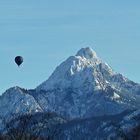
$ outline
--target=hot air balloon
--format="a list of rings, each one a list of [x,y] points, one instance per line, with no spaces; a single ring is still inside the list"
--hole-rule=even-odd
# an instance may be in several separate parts
[[[19,67],[23,62],[23,57],[21,56],[16,56],[15,58],[15,62]]]

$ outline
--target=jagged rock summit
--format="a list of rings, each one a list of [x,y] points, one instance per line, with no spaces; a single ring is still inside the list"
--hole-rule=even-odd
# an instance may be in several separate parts
[[[62,89],[70,88],[74,87],[77,88],[81,86],[83,86],[84,83],[82,82],[89,81],[90,83],[94,80],[93,78],[93,74],[94,72],[93,67],[96,67],[99,63],[100,65],[101,61],[97,56],[95,52],[90,48],[82,48],[82,49],[78,51],[78,52],[75,56],[71,56],[59,66],[58,66],[54,72],[47,81],[46,81],[38,87],[37,86],[37,90],[48,90],[56,88],[58,88],[58,87]]]
[[[92,89],[103,89],[103,90],[108,86],[112,86],[110,87],[115,88],[119,91],[124,91],[129,93],[134,92],[135,92],[139,93],[140,89],[139,88],[139,84],[137,84],[131,81],[122,75],[114,71],[108,64],[103,62],[102,60],[97,57],[96,52],[91,49],[92,48],[86,47],[88,48],[83,48],[79,50],[75,56],[71,56],[65,61],[61,64],[60,64],[49,78],[49,79],[44,82],[35,89],[40,90],[46,90],[44,91],[60,88],[58,89],[77,88],[81,88],[81,90],[83,90],[86,83],[88,83],[88,88],[91,84],[92,85]]]
[[[92,48],[86,47],[88,48],[83,48],[78,51],[76,55],[77,56],[85,57],[87,59],[95,59],[93,58],[97,59],[97,57],[96,52],[91,49]]]
[[[38,101],[44,110],[48,111],[49,110],[55,111],[60,114],[66,117],[74,118],[79,117],[88,117],[96,115],[110,114],[119,113],[126,109],[135,108],[139,107],[139,103],[140,99],[138,95],[140,94],[140,85],[131,81],[122,75],[114,71],[108,64],[103,62],[102,60],[98,58],[95,52],[90,48],[83,48],[74,56],[70,56],[67,60],[60,64],[49,78],[48,80],[44,82],[36,88],[36,93],[35,97]]]

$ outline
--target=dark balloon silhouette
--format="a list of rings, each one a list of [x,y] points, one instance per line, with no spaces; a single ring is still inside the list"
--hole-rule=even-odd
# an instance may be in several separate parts
[[[15,59],[16,64],[19,66],[23,63],[23,57],[21,56],[16,56]]]

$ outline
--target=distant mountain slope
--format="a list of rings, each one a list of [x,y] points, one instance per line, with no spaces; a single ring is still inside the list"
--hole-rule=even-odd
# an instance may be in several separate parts
[[[37,112],[41,112],[43,111],[36,101],[33,96],[29,95],[27,90],[22,89],[18,87],[14,87],[9,89],[0,97],[0,127],[0,132],[5,127],[5,123],[10,121],[16,117],[28,114],[33,114]]]

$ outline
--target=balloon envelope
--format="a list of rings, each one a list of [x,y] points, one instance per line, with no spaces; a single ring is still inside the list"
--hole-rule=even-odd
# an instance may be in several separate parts
[[[23,62],[23,57],[21,56],[16,56],[15,58],[15,62],[19,67]]]

